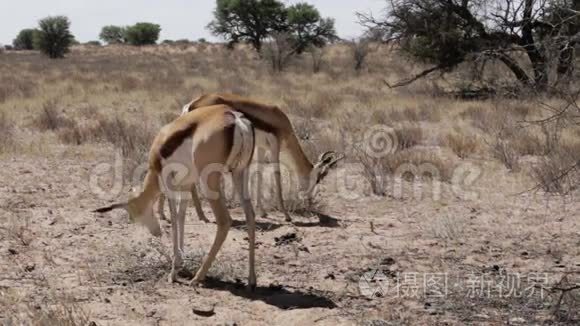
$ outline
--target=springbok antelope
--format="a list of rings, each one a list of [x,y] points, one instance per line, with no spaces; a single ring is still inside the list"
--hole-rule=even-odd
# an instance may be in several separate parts
[[[220,104],[227,105],[242,113],[250,119],[256,128],[257,161],[260,163],[265,161],[265,152],[269,152],[273,164],[277,165],[274,173],[278,205],[285,216],[285,221],[291,221],[291,217],[285,207],[283,198],[279,165],[280,151],[288,152],[293,162],[300,179],[301,190],[312,191],[314,187],[343,156],[330,151],[320,155],[318,163],[312,164],[304,153],[295,134],[290,121],[284,112],[276,106],[269,105],[236,95],[224,93],[213,93],[200,96],[184,106],[182,110],[183,114],[208,106]],[[208,221],[203,212],[195,187],[191,191],[194,206],[201,221]],[[263,216],[261,185],[262,187],[262,174],[260,171],[257,182],[258,188],[256,202],[256,209]],[[161,196],[159,204],[159,215],[163,216],[163,206],[164,198]]]
[[[226,207],[220,185],[223,173],[231,171],[234,185],[241,199],[244,212],[246,216],[249,245],[249,271],[248,286],[252,289],[256,287],[255,262],[255,216],[248,194],[248,167],[254,150],[254,125],[245,115],[225,105],[217,105],[205,107],[181,116],[161,129],[154,141],[149,154],[149,166],[141,191],[129,201],[115,204],[95,210],[95,212],[103,213],[119,208],[124,208],[129,212],[130,218],[144,224],[154,236],[161,236],[161,231],[158,219],[154,217],[153,207],[160,194],[164,194],[169,200],[172,224],[173,262],[168,282],[175,282],[177,270],[182,267],[184,220],[188,202],[187,192],[198,184],[209,201],[216,220],[217,232],[210,250],[191,282],[193,284],[202,282],[227,236],[232,220]]]

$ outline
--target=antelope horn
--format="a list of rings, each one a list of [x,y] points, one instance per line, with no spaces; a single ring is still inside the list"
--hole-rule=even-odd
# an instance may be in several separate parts
[[[92,211],[92,212],[97,213],[103,213],[111,211],[115,209],[123,208],[127,208],[128,203],[116,203],[109,206],[99,208]]]
[[[326,151],[319,155],[318,162],[322,162],[326,160],[336,152],[330,151]]]

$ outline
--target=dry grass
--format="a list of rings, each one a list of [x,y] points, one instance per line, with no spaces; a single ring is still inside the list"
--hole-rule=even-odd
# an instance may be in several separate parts
[[[38,115],[34,120],[34,126],[42,131],[48,131],[46,130],[54,131],[72,127],[74,126],[74,122],[69,118],[59,111],[58,105],[56,101],[51,100],[44,103],[41,110]]]
[[[580,178],[580,173],[577,166],[580,159],[578,152],[580,146],[566,147],[551,151],[549,154],[541,158],[539,163],[532,167],[532,175],[540,187],[547,193],[567,194],[578,188],[578,178]]]
[[[17,142],[15,132],[16,134],[16,129],[14,123],[8,116],[5,112],[0,111],[0,130],[2,130],[2,135],[0,138],[0,154],[7,153],[11,152],[17,148]]]
[[[407,126],[403,127],[395,128],[395,132],[396,138],[398,142],[398,150],[404,150],[416,146],[420,144],[423,138],[423,131],[420,127],[416,126]]]
[[[487,323],[512,323],[512,313],[522,308],[526,323],[545,323],[546,302],[507,299],[480,301],[451,296],[434,302],[419,298],[384,298],[368,300],[355,293],[357,284],[344,282],[350,272],[375,268],[373,248],[381,247],[381,257],[393,257],[389,272],[487,272],[496,264],[507,270],[534,270],[538,266],[573,265],[577,224],[572,210],[545,209],[542,199],[505,198],[513,181],[521,191],[539,183],[547,193],[573,193],[578,175],[552,181],[578,159],[578,127],[572,124],[540,126],[527,121],[544,118],[532,99],[516,100],[493,98],[483,101],[466,101],[448,96],[458,75],[434,76],[405,88],[389,89],[382,80],[397,80],[422,69],[380,46],[367,56],[365,67],[356,74],[348,47],[340,44],[325,48],[322,65],[308,53],[293,59],[282,73],[272,74],[269,64],[244,45],[230,51],[215,43],[176,46],[137,47],[76,47],[65,60],[50,61],[33,52],[5,53],[0,61],[0,117],[0,151],[10,154],[3,167],[0,210],[4,215],[6,198],[32,217],[30,224],[3,225],[2,248],[13,248],[17,254],[0,249],[0,257],[14,263],[0,264],[3,277],[0,292],[0,305],[11,307],[22,319],[0,308],[0,323],[27,324],[89,324],[78,304],[95,313],[100,322],[140,323],[226,322],[232,312],[245,324],[275,315],[277,322],[311,314],[320,320],[344,315],[374,324],[396,319],[407,324],[435,324],[443,317],[451,324],[481,323],[475,315],[485,310]],[[155,244],[144,244],[145,234],[125,226],[127,216],[120,212],[99,219],[87,212],[105,201],[84,189],[94,164],[109,160],[115,148],[123,156],[126,173],[144,160],[152,140],[162,124],[172,121],[191,98],[212,91],[234,92],[280,106],[288,114],[308,157],[314,161],[322,151],[335,150],[348,155],[322,183],[315,197],[300,199],[288,174],[283,174],[286,206],[303,221],[318,213],[334,214],[342,228],[289,226],[276,218],[257,221],[277,226],[260,232],[257,264],[261,284],[263,316],[245,308],[245,297],[213,289],[199,289],[199,295],[186,286],[164,284],[171,253],[168,237]],[[235,226],[210,273],[234,286],[248,276],[244,225]],[[413,200],[399,194],[393,185],[421,190],[423,195],[438,184],[444,191],[456,185],[454,172],[460,164],[472,164],[483,173],[472,184],[479,196],[473,201],[444,193],[441,200]],[[295,291],[311,288],[314,294],[319,288],[346,310],[334,314],[325,309],[285,310],[272,306],[272,301],[292,299]],[[194,271],[203,255],[212,242],[215,225],[189,221],[186,228],[186,268]],[[56,275],[59,288],[74,288],[73,300],[47,293],[45,285],[29,282],[32,274],[14,268],[20,260],[36,263],[36,271]],[[367,132],[377,125],[392,128],[396,149],[378,157],[366,152]],[[175,303],[193,305],[218,302],[214,319],[191,321],[191,309],[173,310]],[[306,250],[293,253],[274,245],[276,238],[298,228]],[[345,199],[331,190],[343,180],[357,185],[347,192],[358,200]],[[264,202],[266,209],[277,209],[271,181]],[[20,296],[7,298],[6,281]],[[279,284],[291,294],[267,288],[270,283]],[[573,304],[560,306],[563,312],[578,311]],[[38,153],[28,150],[35,141],[43,147]],[[231,211],[235,220],[241,220],[240,208]],[[367,197],[370,191],[382,196],[395,194],[388,198]],[[147,318],[148,308],[155,307],[157,313]],[[54,252],[54,264],[44,257]],[[101,297],[102,289],[115,292]],[[67,167],[84,171],[78,175]],[[513,169],[508,174],[502,164]]]
[[[79,306],[72,297],[59,295],[53,291],[49,291],[49,297],[45,298],[45,302],[31,303],[22,302],[22,299],[16,294],[8,292],[0,291],[0,306],[4,307],[3,316],[3,321],[8,325],[37,325],[41,326],[48,325],[76,326],[89,325],[90,320],[88,313]]]
[[[456,131],[448,134],[445,140],[445,144],[460,158],[464,159],[472,155],[477,151],[479,144],[478,140],[475,137],[467,135],[463,135]]]

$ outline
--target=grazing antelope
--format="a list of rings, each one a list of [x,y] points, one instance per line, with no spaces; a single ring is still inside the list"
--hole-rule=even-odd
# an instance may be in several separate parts
[[[248,286],[253,289],[256,285],[256,279],[254,263],[255,233],[255,216],[248,194],[248,168],[254,149],[254,125],[245,115],[225,105],[216,105],[206,107],[181,116],[161,129],[154,141],[149,154],[149,165],[141,192],[127,202],[120,203],[94,210],[103,213],[118,208],[124,208],[129,212],[130,218],[144,224],[154,236],[161,236],[161,231],[158,219],[154,217],[153,207],[161,193],[168,198],[172,223],[173,263],[169,278],[170,282],[176,281],[176,272],[182,265],[184,226],[184,219],[188,203],[187,192],[198,184],[209,201],[216,220],[217,232],[210,250],[191,283],[195,284],[203,281],[210,267],[227,236],[232,221],[224,202],[224,198],[220,185],[224,172],[232,172],[233,183],[240,198],[246,218],[249,243],[249,271]]]
[[[312,164],[304,153],[295,134],[290,121],[284,112],[277,107],[257,102],[250,99],[232,94],[220,93],[213,93],[200,96],[184,106],[182,110],[183,114],[208,106],[219,104],[227,105],[244,114],[254,124],[256,131],[257,160],[261,163],[265,161],[264,153],[269,151],[273,164],[276,164],[275,177],[278,206],[285,216],[285,221],[291,221],[291,218],[285,207],[282,192],[279,164],[280,151],[285,151],[290,155],[300,179],[301,190],[312,191],[313,187],[325,176],[329,168],[333,167],[342,157],[333,152],[326,152],[320,155],[319,160],[316,164]],[[208,222],[202,209],[195,187],[190,190],[199,219]],[[258,212],[263,215],[261,182],[262,174],[258,172],[256,206]],[[159,214],[163,217],[163,206],[164,198],[161,197],[159,207]]]

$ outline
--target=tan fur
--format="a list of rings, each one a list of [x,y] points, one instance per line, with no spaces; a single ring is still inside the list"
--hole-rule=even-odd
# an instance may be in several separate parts
[[[235,187],[241,199],[248,225],[249,253],[249,287],[254,288],[256,284],[254,265],[255,245],[255,216],[247,193],[247,172],[254,145],[254,129],[250,122],[240,113],[225,105],[207,106],[183,115],[161,129],[154,141],[149,154],[149,168],[140,193],[126,203],[115,204],[95,211],[104,212],[117,208],[126,208],[133,219],[144,224],[154,235],[159,236],[161,232],[158,221],[153,215],[153,205],[163,191],[168,196],[172,222],[173,262],[169,280],[173,282],[182,263],[184,221],[188,200],[182,196],[182,191],[190,189],[197,183],[209,194],[211,192],[218,195],[208,198],[216,219],[217,232],[212,246],[192,282],[195,283],[203,281],[210,267],[226,238],[232,222],[226,207],[220,185],[223,172],[231,171]],[[194,170],[194,178],[177,179],[174,174],[165,175],[173,159],[183,163],[186,168]],[[209,166],[213,172],[203,175]],[[172,181],[168,187],[166,177]],[[214,170],[212,166],[218,166],[219,170]],[[190,154],[192,162],[188,161]]]
[[[296,136],[291,123],[287,116],[279,107],[265,104],[243,97],[234,94],[220,93],[213,93],[211,94],[205,94],[195,99],[190,103],[189,108],[190,112],[200,108],[218,104],[225,104],[243,113],[253,124],[255,128],[275,135],[282,146],[282,150],[287,151],[292,158],[298,173],[302,177],[309,177],[314,165],[307,157],[303,151]]]

